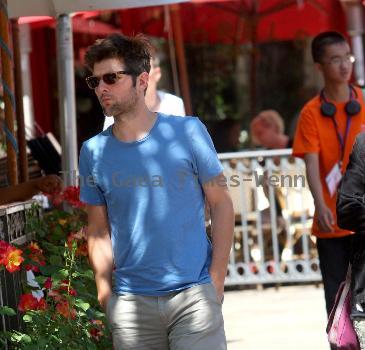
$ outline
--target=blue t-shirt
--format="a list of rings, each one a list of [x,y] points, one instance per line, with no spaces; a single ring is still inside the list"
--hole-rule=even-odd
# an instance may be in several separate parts
[[[82,147],[80,155],[80,174],[81,200],[91,205],[106,205],[111,231],[111,238],[115,265],[114,280],[114,292],[118,294],[128,293],[160,296],[196,285],[210,282],[209,269],[211,258],[211,245],[206,235],[204,219],[204,195],[201,184],[207,182],[222,172],[223,168],[217,157],[212,141],[204,125],[195,117],[181,117],[167,116],[159,113],[155,123],[147,136],[135,142],[122,142],[113,135],[111,127],[85,142]]]

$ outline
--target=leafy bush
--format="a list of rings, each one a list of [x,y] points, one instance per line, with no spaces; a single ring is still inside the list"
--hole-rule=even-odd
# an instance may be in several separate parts
[[[106,320],[97,300],[96,287],[93,274],[88,262],[85,228],[87,218],[82,203],[78,200],[79,188],[69,187],[55,198],[55,205],[67,207],[67,211],[59,207],[45,214],[41,218],[31,214],[27,219],[27,231],[35,233],[35,240],[21,249],[0,240],[0,264],[11,273],[18,270],[28,271],[28,275],[34,273],[35,277],[31,285],[23,281],[23,294],[19,300],[18,309],[23,315],[24,326],[22,330],[10,330],[0,335],[0,339],[4,344],[7,338],[15,349],[73,349],[113,349],[110,333],[106,325]],[[15,314],[15,310],[3,305],[0,309],[0,314],[11,316]]]

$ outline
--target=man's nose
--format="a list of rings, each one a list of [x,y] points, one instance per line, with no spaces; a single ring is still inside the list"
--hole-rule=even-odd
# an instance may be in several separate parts
[[[99,84],[95,90],[96,94],[101,94],[105,92],[108,92],[109,90],[108,84],[107,84],[101,79],[99,83]]]

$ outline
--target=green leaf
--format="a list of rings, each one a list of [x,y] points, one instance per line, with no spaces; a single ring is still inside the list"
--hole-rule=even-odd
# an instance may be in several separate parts
[[[63,266],[63,262],[61,256],[57,255],[52,255],[50,258],[50,264],[56,266]]]
[[[66,233],[64,232],[62,227],[60,226],[56,226],[53,231],[52,238],[53,238],[57,240],[64,238],[66,235]]]
[[[27,314],[26,313],[23,317],[24,322],[32,322],[33,319],[31,315]]]
[[[65,269],[62,269],[58,271],[57,274],[58,274],[62,277],[65,278],[69,276],[69,271]]]
[[[32,341],[31,337],[26,334],[18,332],[14,332],[11,336],[11,340],[15,342],[18,342],[31,343]]]
[[[49,265],[45,265],[47,266],[40,266],[40,271],[43,275],[48,276],[49,276],[57,271],[58,269],[57,267]]]
[[[80,276],[84,277],[93,281],[94,281],[94,275],[92,270],[90,269],[87,270],[83,272],[80,272]]]
[[[42,287],[47,279],[47,277],[45,276],[40,275],[35,277],[36,282],[38,282]]]
[[[12,316],[16,315],[16,312],[11,308],[7,306],[3,306],[1,307],[0,308],[0,315],[3,315]]]
[[[87,311],[90,307],[90,304],[80,299],[78,299],[75,301],[75,305],[82,309],[83,311]]]

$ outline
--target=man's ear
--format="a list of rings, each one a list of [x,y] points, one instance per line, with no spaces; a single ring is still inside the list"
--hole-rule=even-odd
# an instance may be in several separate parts
[[[323,68],[321,64],[317,62],[315,62],[314,65],[319,72],[320,70],[321,74],[323,72]]]
[[[149,75],[147,72],[142,72],[137,78],[137,88],[141,90],[141,91],[145,91],[147,88],[148,87]]]
[[[159,67],[155,67],[154,70],[155,70],[154,74],[154,78],[156,83],[157,84],[161,78],[162,74],[161,72],[161,68]]]

